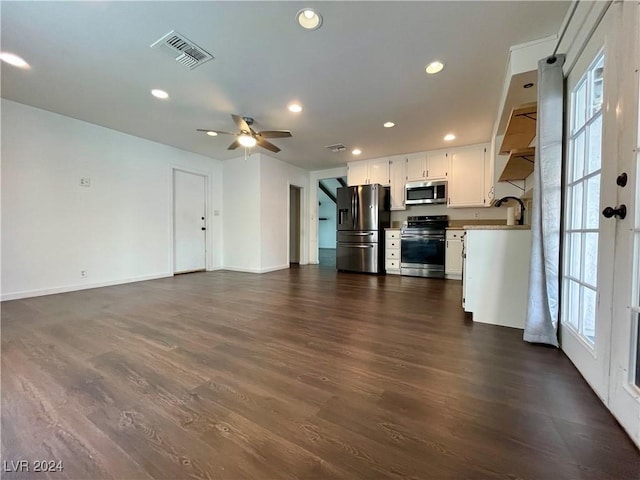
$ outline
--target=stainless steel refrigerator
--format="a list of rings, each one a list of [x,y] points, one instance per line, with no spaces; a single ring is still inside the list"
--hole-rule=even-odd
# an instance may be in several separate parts
[[[371,273],[384,273],[384,242],[385,236],[384,229],[390,226],[389,189],[377,184],[337,188],[337,237],[336,266],[338,270]]]

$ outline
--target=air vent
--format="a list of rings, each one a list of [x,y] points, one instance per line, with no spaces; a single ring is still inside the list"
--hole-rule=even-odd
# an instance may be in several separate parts
[[[181,34],[175,31],[171,31],[152,44],[150,48],[159,48],[168,53],[179,63],[192,70],[206,62],[215,58],[205,50],[191,41]]]
[[[331,145],[324,147],[328,149],[333,153],[339,153],[345,151],[346,151],[346,147],[342,144],[333,144],[335,145]]]

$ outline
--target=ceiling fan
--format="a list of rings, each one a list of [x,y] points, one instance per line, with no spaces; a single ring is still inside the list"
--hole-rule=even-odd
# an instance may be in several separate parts
[[[231,116],[240,131],[235,133],[231,132],[207,129],[197,129],[197,131],[205,132],[211,136],[217,136],[218,134],[233,135],[239,137],[229,145],[228,150],[233,150],[241,146],[249,148],[256,145],[276,153],[280,151],[280,148],[266,140],[268,138],[283,138],[292,136],[290,131],[286,130],[275,130],[256,132],[250,127],[254,124],[254,119],[250,117],[242,117],[231,113]]]

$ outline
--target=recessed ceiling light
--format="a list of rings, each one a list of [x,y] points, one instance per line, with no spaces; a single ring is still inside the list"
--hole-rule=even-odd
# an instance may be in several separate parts
[[[242,146],[247,147],[251,147],[255,146],[257,142],[255,138],[253,136],[247,135],[241,135],[238,137],[238,141]]]
[[[25,69],[30,68],[29,64],[25,60],[18,56],[14,54],[7,52],[0,52],[0,60],[1,60],[11,65],[16,67]]]
[[[210,136],[214,137],[218,135],[218,133],[214,131],[207,131],[206,134]]]
[[[304,28],[308,30],[314,30],[319,28],[322,24],[322,19],[321,15],[314,10],[310,8],[304,8],[297,13],[296,16],[298,23]]]
[[[456,136],[454,134],[450,133],[446,135],[445,134],[444,140],[447,141],[451,141],[456,139]]]
[[[169,94],[165,91],[158,89],[152,89],[151,92],[152,95],[157,98],[161,99],[165,99],[169,98]]]
[[[530,82],[525,84],[524,84],[523,88],[527,89],[533,87],[534,85],[535,84]]]
[[[288,106],[288,110],[294,113],[298,113],[302,111],[302,107],[300,104],[296,103],[293,103]]]
[[[444,68],[444,64],[442,62],[438,61],[432,61],[426,68],[426,73],[430,74],[434,74],[439,72]]]
[[[352,154],[355,155],[360,155],[362,153],[360,149],[356,148],[357,149],[352,150]]]
[[[395,124],[396,123],[388,121],[390,122],[386,122],[382,125],[386,128],[391,128],[395,126]]]

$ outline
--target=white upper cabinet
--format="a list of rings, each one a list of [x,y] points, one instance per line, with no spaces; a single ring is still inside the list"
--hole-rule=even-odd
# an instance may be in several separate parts
[[[447,153],[443,152],[433,152],[427,154],[426,165],[426,180],[446,180],[448,176],[449,161]]]
[[[477,145],[450,150],[449,157],[448,207],[478,207],[487,206],[487,192],[485,188],[485,172],[487,157],[487,145]]]
[[[389,158],[390,179],[391,210],[405,210],[405,185],[407,173],[407,162],[405,156],[398,156]]]
[[[425,180],[426,176],[426,153],[422,153],[406,155],[406,160],[407,172],[406,179],[408,182]]]
[[[424,152],[413,154],[407,156],[407,182],[418,181],[444,180],[447,179],[448,169],[448,158],[446,152],[442,151],[437,151],[433,152]]]
[[[368,162],[365,161],[361,162],[354,162],[348,164],[348,185],[351,186],[362,185],[368,183],[368,177],[369,169]]]
[[[381,159],[365,160],[366,161],[348,163],[348,182],[349,186],[369,184],[374,184],[389,185],[390,181],[389,172],[389,161],[386,157]]]

